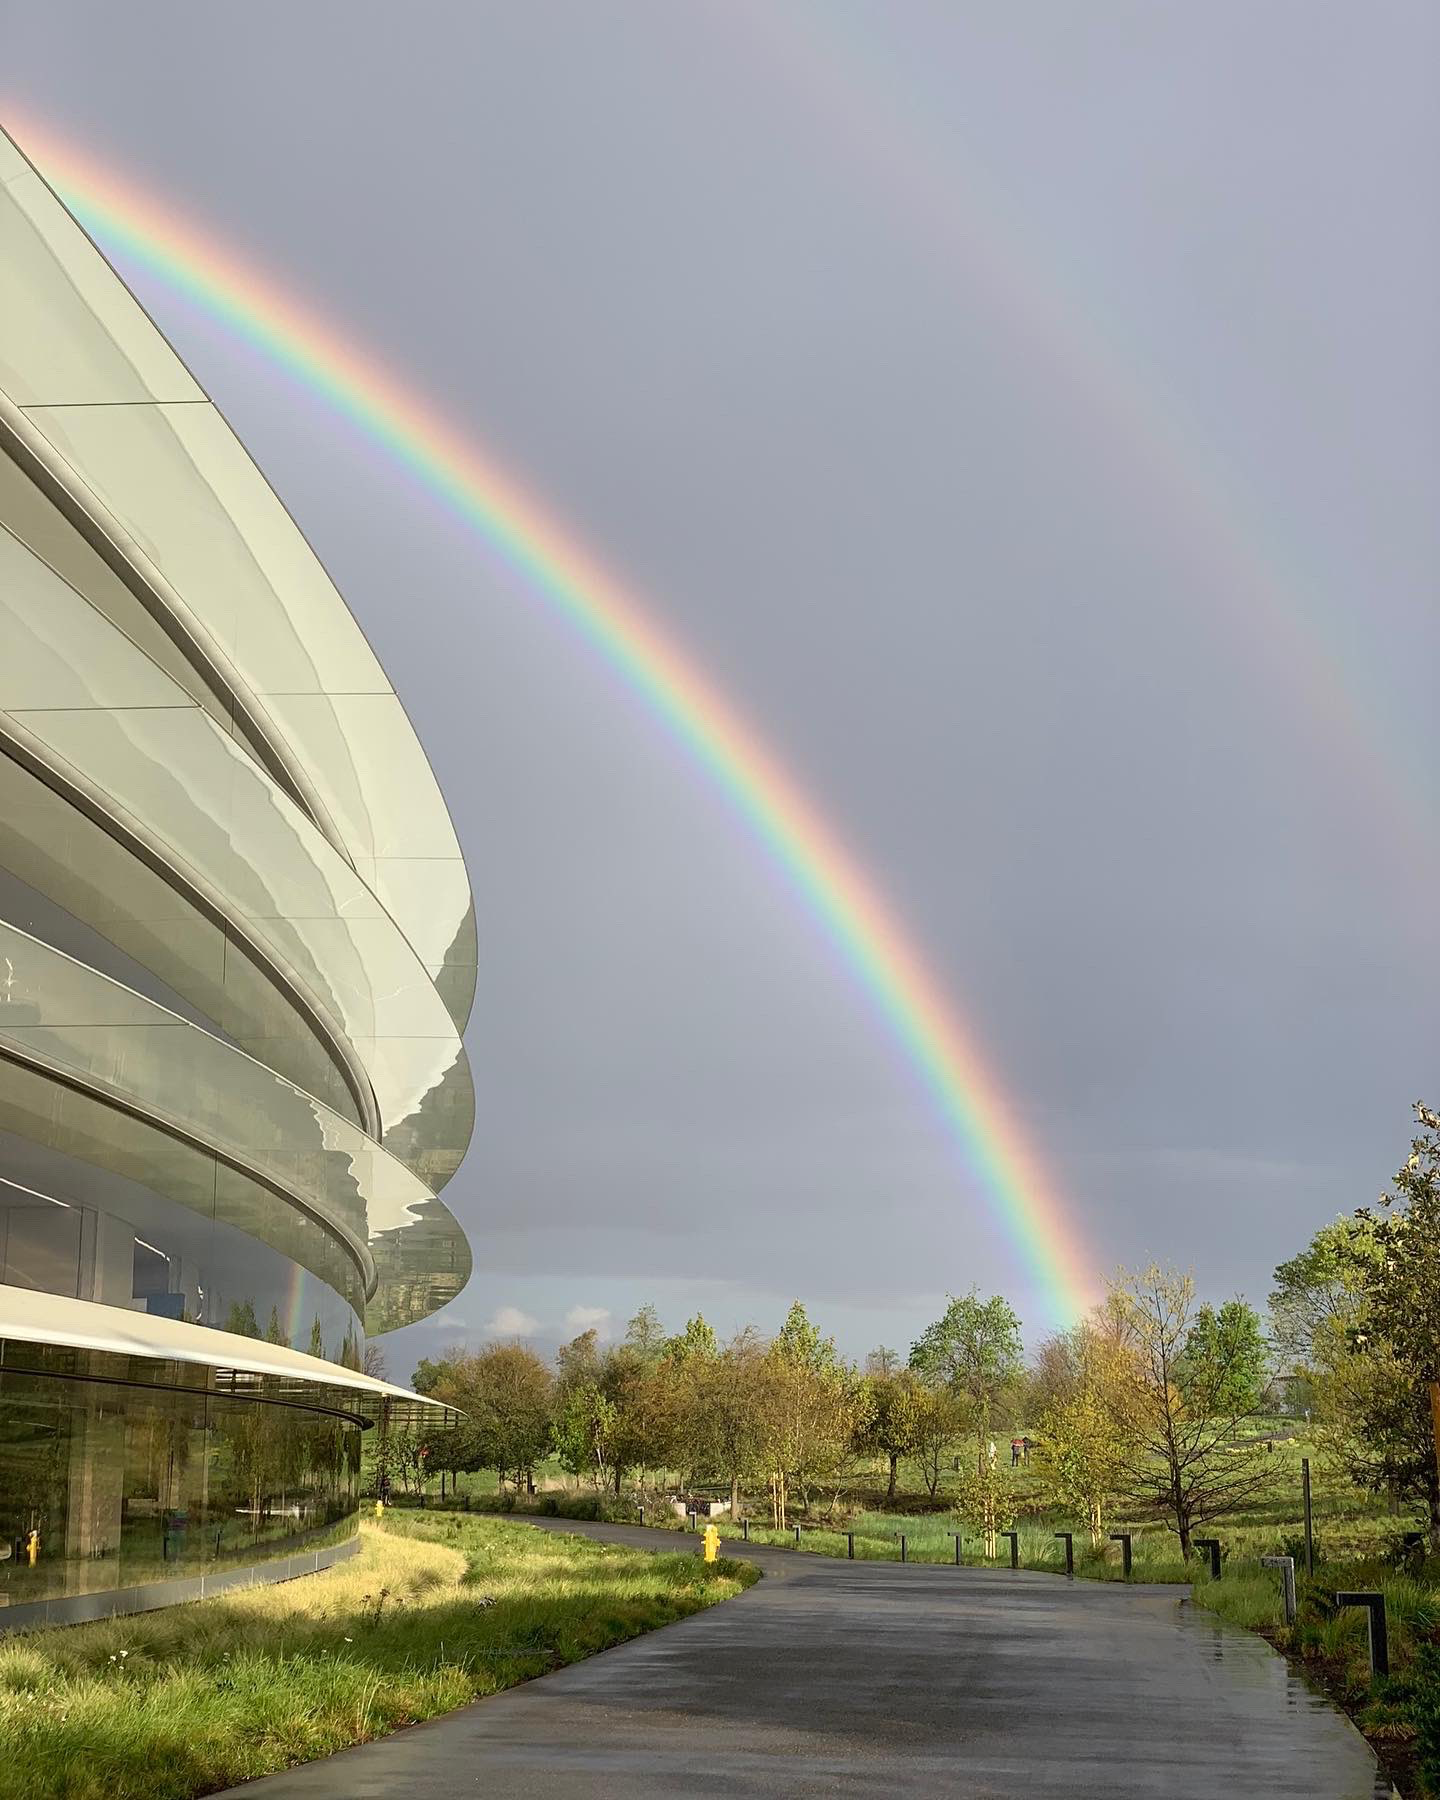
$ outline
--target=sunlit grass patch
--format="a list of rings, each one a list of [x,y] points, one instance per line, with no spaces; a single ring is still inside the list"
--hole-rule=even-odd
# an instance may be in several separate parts
[[[0,1639],[0,1800],[179,1800],[280,1769],[440,1713],[683,1616],[739,1591],[756,1572],[725,1561],[708,1571],[694,1554],[656,1555],[537,1531],[507,1521],[431,1513],[404,1517],[364,1530],[359,1555],[327,1573],[148,1614]]]

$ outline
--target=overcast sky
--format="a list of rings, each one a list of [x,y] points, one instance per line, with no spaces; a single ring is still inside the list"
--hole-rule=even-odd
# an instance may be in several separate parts
[[[1440,1100],[1436,943],[1440,474],[1440,13],[1429,0],[965,4],[965,0],[248,1],[242,8],[171,0],[0,0],[0,96],[205,222],[438,401],[615,570],[753,720],[892,901],[976,1038],[1099,1268],[1157,1257],[1195,1268],[1207,1293],[1264,1299],[1271,1268],[1331,1215],[1372,1199],[1404,1154],[1413,1099]],[[450,802],[477,892],[482,968],[469,1040],[480,1098],[475,1145],[446,1196],[472,1235],[477,1274],[449,1312],[397,1340],[392,1373],[454,1339],[522,1328],[546,1343],[656,1301],[664,1317],[774,1327],[797,1294],[850,1351],[910,1342],[952,1289],[1004,1290],[1037,1336],[1046,1300],[886,1027],[743,823],[655,720],[523,584],[328,413],[270,376],[152,280],[134,282],[312,538],[406,700]]]

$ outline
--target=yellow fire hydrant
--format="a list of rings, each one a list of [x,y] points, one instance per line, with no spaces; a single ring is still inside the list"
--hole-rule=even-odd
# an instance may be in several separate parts
[[[383,1520],[385,1508],[384,1501],[377,1498],[374,1505],[374,1516],[377,1521]]]
[[[712,1522],[706,1526],[703,1536],[703,1554],[705,1563],[713,1563],[717,1560],[720,1535],[716,1526]]]
[[[28,1563],[31,1568],[37,1565],[40,1543],[40,1535],[37,1529],[33,1529],[28,1533],[27,1546]]]

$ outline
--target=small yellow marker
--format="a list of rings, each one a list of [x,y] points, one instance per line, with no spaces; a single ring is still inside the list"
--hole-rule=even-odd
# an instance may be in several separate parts
[[[383,1519],[385,1508],[384,1501],[377,1498],[374,1505],[374,1516],[377,1521]]]
[[[703,1550],[705,1563],[713,1563],[717,1560],[720,1535],[716,1526],[711,1523],[706,1526],[703,1536]]]

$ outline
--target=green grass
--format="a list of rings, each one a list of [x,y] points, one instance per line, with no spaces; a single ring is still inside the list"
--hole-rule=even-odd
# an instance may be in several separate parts
[[[756,1578],[752,1567],[723,1560],[708,1572],[693,1552],[659,1555],[544,1533],[508,1521],[432,1511],[365,1527],[358,1556],[324,1574],[99,1624],[52,1628],[0,1640],[0,1800],[181,1800],[334,1752],[559,1667],[735,1594]]]

